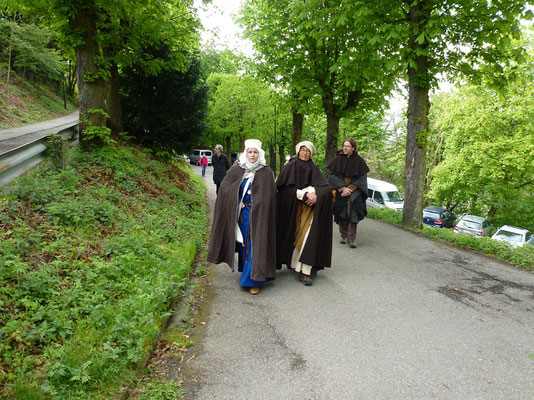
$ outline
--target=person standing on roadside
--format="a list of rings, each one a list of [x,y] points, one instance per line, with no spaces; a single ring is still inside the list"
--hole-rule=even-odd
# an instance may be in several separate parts
[[[207,157],[203,154],[200,158],[200,164],[202,171],[202,177],[206,176],[205,175],[206,168],[208,165],[208,161]]]
[[[231,164],[227,156],[223,152],[223,145],[217,144],[214,148],[214,153],[216,153],[212,156],[213,176],[213,180],[216,186],[216,194],[218,194],[220,185],[224,178],[228,169],[230,168]]]
[[[348,243],[351,248],[356,248],[356,242],[357,224],[367,215],[366,200],[368,196],[367,181],[367,175],[369,169],[365,161],[357,152],[357,144],[355,140],[350,137],[343,141],[343,146],[334,159],[327,167],[329,171],[328,181],[335,190],[335,197],[333,209],[334,217],[334,221],[338,224],[341,237],[340,243],[344,244]]]
[[[259,293],[261,285],[275,279],[276,267],[276,189],[272,170],[266,164],[264,152],[261,147],[261,141],[254,139],[249,139],[245,141],[245,150],[225,177],[216,200],[207,261],[214,264],[227,263],[234,271],[234,254],[238,252],[238,269],[241,273],[240,285],[254,295]]]

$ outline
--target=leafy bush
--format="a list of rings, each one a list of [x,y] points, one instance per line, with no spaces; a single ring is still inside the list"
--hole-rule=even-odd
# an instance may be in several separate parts
[[[477,237],[469,235],[457,234],[450,229],[431,227],[425,225],[418,232],[428,237],[441,240],[449,243],[458,247],[471,249],[481,251],[485,253],[516,265],[528,270],[534,269],[534,246],[526,246],[522,248],[514,248],[508,244],[493,240],[488,237]],[[402,225],[402,213],[388,208],[368,208],[368,217],[382,220],[388,222]]]
[[[45,165],[0,190],[0,354],[0,394],[0,398],[41,399],[45,398],[88,399],[109,398],[123,381],[133,378],[132,367],[145,357],[157,334],[172,302],[180,296],[187,283],[193,258],[206,235],[207,221],[202,184],[183,163],[168,163],[153,159],[149,153],[130,147],[117,146],[99,149],[89,153],[73,153],[71,168],[60,171]]]
[[[368,213],[367,217],[383,220],[391,223],[398,224],[402,224],[402,212],[397,211],[393,209],[385,207],[383,208],[369,208],[367,209]]]

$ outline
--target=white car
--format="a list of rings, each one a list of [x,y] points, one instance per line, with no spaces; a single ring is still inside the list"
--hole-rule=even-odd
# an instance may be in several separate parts
[[[515,247],[522,247],[525,245],[534,245],[534,236],[528,230],[507,225],[505,225],[501,227],[497,230],[497,232],[490,238],[496,240],[506,242]]]

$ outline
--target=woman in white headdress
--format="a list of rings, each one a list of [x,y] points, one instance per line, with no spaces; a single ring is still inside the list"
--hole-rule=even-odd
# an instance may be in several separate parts
[[[318,270],[331,266],[332,240],[332,194],[330,186],[318,167],[314,164],[311,158],[316,154],[315,146],[310,141],[302,141],[295,146],[296,155],[287,162],[280,174],[276,182],[278,192],[277,233],[277,264],[280,268],[283,263],[298,272],[300,281],[307,286],[312,285],[312,278]]]
[[[264,153],[259,140],[250,139],[245,141],[245,148],[238,161],[228,172],[221,184],[215,206],[213,223],[207,260],[215,264],[226,263],[234,270],[234,254],[238,251],[238,269],[242,274],[240,280],[240,285],[249,289],[251,294],[259,294],[259,287],[266,282],[274,279],[276,270],[276,191],[272,171],[266,164]]]

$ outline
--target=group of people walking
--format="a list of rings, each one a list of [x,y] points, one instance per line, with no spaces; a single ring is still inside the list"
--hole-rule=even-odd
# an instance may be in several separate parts
[[[255,139],[246,140],[244,151],[217,187],[218,196],[216,201],[207,261],[215,264],[226,263],[234,270],[234,253],[238,252],[238,270],[241,274],[240,285],[254,294],[259,293],[260,286],[275,279],[276,270],[285,265],[298,273],[299,280],[306,286],[311,286],[318,270],[331,267],[333,219],[339,226],[342,243],[354,248],[358,222],[366,216],[367,180],[368,167],[362,157],[358,155],[356,142],[349,138],[343,142],[343,147],[327,168],[329,172],[327,179],[311,159],[316,153],[315,145],[307,140],[297,144],[295,150],[296,154],[285,164],[275,183],[272,170],[266,165],[265,154],[260,141]]]

